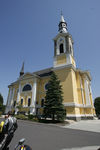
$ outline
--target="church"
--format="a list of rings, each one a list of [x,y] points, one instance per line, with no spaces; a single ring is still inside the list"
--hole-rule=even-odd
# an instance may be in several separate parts
[[[48,86],[48,82],[53,71],[55,72],[59,79],[62,86],[63,94],[63,99],[64,99],[63,103],[65,108],[67,112],[66,118],[71,119],[78,120],[90,118],[93,119],[94,115],[95,115],[95,111],[93,103],[91,88],[91,77],[89,71],[84,71],[76,68],[76,62],[75,64],[73,45],[73,41],[72,37],[68,31],[67,26],[67,24],[63,16],[64,15],[61,15],[61,19],[59,23],[59,25],[58,34],[54,37],[53,42],[54,40],[54,46],[53,67],[38,71],[30,73],[31,72],[24,72],[24,62],[21,69],[19,78],[8,86],[9,90],[8,95],[6,107],[6,112],[10,111],[11,110],[15,110],[15,113],[19,112],[18,111],[18,105],[21,105],[23,109],[26,113],[42,115],[43,111],[44,104],[46,92]]]

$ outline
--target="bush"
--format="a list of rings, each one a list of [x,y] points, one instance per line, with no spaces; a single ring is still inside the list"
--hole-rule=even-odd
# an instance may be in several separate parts
[[[18,114],[20,115],[16,115],[14,116],[18,119],[27,120],[28,119],[27,116],[26,116],[22,114]]]
[[[29,114],[28,117],[28,119],[32,120],[32,119],[36,117],[37,116],[35,116],[31,114]]]
[[[16,114],[21,115],[25,115],[27,113],[24,111],[20,111]]]
[[[0,112],[0,117],[2,114],[2,112]]]

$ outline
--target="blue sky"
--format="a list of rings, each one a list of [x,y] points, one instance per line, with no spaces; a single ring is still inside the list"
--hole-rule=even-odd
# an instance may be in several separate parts
[[[100,60],[99,62],[100,56],[100,0],[0,0],[0,92],[3,96],[6,104],[8,92],[8,85],[16,80],[19,76],[19,74],[23,61],[25,62],[25,72],[32,72],[47,68],[53,66],[53,56],[54,52],[53,41],[52,39],[57,35],[58,31],[58,26],[60,19],[60,14],[62,9],[65,20],[66,20],[69,33],[72,35],[74,42],[74,52],[77,68],[84,70],[89,70],[91,74],[92,78],[92,84],[91,82],[92,88],[93,98],[100,96]]]

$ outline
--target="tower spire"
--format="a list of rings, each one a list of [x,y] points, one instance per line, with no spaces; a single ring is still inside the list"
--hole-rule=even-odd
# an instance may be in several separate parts
[[[24,63],[23,61],[22,67],[20,72],[20,76],[22,76],[24,73]]]
[[[62,33],[67,33],[68,32],[67,29],[67,24],[65,20],[64,21],[64,17],[61,10],[61,17],[59,25],[59,32]]]

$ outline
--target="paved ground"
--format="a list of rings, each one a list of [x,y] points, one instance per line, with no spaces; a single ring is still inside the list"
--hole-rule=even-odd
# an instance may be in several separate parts
[[[73,122],[69,125],[63,126],[65,128],[75,129],[87,131],[98,132],[100,133],[100,120],[87,120],[83,121],[84,120],[77,122]]]
[[[99,146],[89,146],[87,147],[80,147],[68,149],[61,149],[64,150],[100,150],[99,148],[100,148]]]
[[[14,150],[14,147],[19,140],[20,139],[24,137],[25,139],[26,137],[26,144],[30,145],[31,146],[33,150],[80,150],[78,149],[84,150],[83,147],[85,147],[85,150],[90,150],[89,147],[90,145],[91,147],[92,145],[91,150],[97,150],[97,149],[100,145],[100,133],[96,132],[92,132],[77,130],[76,129],[62,128],[57,126],[51,125],[42,124],[25,121],[18,121],[18,124],[19,126],[12,141],[10,145],[9,150]],[[94,146],[96,147],[93,147]]]
[[[64,128],[74,129],[86,131],[96,132],[100,133],[100,120],[87,120],[83,121],[83,120],[78,122],[74,122],[72,121],[70,125],[62,126]],[[81,150],[79,149],[84,150],[98,150],[98,148],[100,150],[99,147],[100,149],[100,146],[88,146],[86,147],[87,146],[83,147],[72,148],[68,149],[70,148],[66,149],[61,149],[64,150]]]

